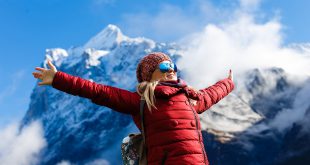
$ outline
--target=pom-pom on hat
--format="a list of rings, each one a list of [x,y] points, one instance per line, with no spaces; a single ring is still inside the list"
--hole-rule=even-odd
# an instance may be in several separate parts
[[[163,61],[168,61],[172,62],[172,61],[169,56],[161,52],[151,52],[153,53],[149,53],[149,54],[142,58],[137,67],[136,73],[137,79],[139,83],[145,81],[150,81],[152,77],[153,72],[154,72],[159,64]]]

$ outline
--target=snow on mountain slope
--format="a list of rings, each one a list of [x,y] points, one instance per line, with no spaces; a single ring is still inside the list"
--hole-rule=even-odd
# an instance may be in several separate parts
[[[237,83],[237,88],[231,96],[219,103],[213,107],[200,118],[208,133],[204,134],[206,148],[209,151],[211,162],[218,164],[262,164],[266,165],[277,164],[289,164],[288,162],[302,164],[309,162],[309,155],[310,151],[308,147],[310,138],[309,115],[310,111],[309,92],[310,78],[303,81],[298,80],[294,75],[287,74],[283,69],[277,68],[271,68],[267,69],[256,69],[248,71]],[[237,118],[238,114],[245,118]],[[242,114],[239,111],[248,112]],[[235,115],[230,114],[235,112]]]

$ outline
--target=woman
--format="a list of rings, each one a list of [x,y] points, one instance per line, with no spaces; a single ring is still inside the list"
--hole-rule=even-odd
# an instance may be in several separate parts
[[[93,82],[58,71],[54,65],[48,60],[49,69],[35,67],[39,72],[33,72],[34,77],[43,80],[37,85],[51,85],[55,88],[70,94],[79,96],[91,99],[94,103],[105,106],[122,113],[130,114],[138,128],[141,130],[139,107],[141,97],[146,100],[146,105],[144,112],[144,126],[146,138],[147,154],[147,161],[149,165],[166,164],[177,165],[186,164],[204,165],[209,164],[203,142],[198,114],[202,113],[220,100],[233,90],[234,86],[232,79],[232,73],[230,70],[228,78],[224,79],[209,87],[198,91],[191,88],[183,81],[177,78],[177,67],[168,56],[163,53],[157,52],[149,54],[142,59],[138,65],[136,72],[138,82],[137,91],[133,92]]]

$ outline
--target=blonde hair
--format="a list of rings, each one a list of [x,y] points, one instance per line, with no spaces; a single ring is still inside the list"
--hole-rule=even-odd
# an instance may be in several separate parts
[[[155,105],[156,100],[154,92],[155,91],[155,87],[158,85],[159,81],[158,80],[156,81],[150,81],[152,82],[144,81],[142,82],[137,85],[136,88],[137,93],[141,96],[141,99],[145,100],[148,108],[150,112],[152,112],[151,110],[152,106],[154,109],[157,109]],[[189,86],[186,86],[189,88],[199,94],[202,94],[201,91],[198,90],[193,87]],[[195,106],[197,102],[196,100],[189,98],[189,102],[193,105]]]
[[[144,81],[140,83],[139,83],[136,88],[137,92],[141,97],[142,100],[143,98],[146,102],[148,108],[150,112],[152,107],[156,109],[155,102],[156,100],[154,92],[155,88],[159,82],[160,81],[155,81],[147,82],[149,81]]]

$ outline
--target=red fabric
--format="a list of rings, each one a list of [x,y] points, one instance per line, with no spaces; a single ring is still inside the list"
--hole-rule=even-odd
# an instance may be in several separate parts
[[[193,92],[185,87],[158,86],[155,88],[156,104],[157,109],[152,109],[151,113],[145,105],[144,115],[145,121],[146,142],[148,149],[148,165],[156,165],[164,163],[166,165],[185,165],[192,164],[196,165],[205,164],[209,164],[204,147],[199,118],[198,114],[202,113],[220,100],[233,90],[234,86],[233,82],[229,79],[224,79],[209,87],[201,90],[198,96],[190,93]],[[55,76],[52,85],[55,88],[68,93],[91,99],[94,103],[108,107],[119,112],[132,115],[134,121],[139,129],[141,129],[140,124],[139,108],[140,96],[135,92],[131,92],[121,89],[105,85],[99,84],[63,73],[58,71]],[[196,105],[191,105],[188,97],[197,100]]]
[[[73,95],[77,95],[81,97],[89,98],[93,102],[96,104],[105,106],[122,113],[131,114],[139,113],[139,108],[140,96],[136,93],[121,89],[105,85],[95,83],[88,80],[83,79],[79,77],[72,76],[63,72],[58,71],[53,79],[52,86],[57,89]]]

